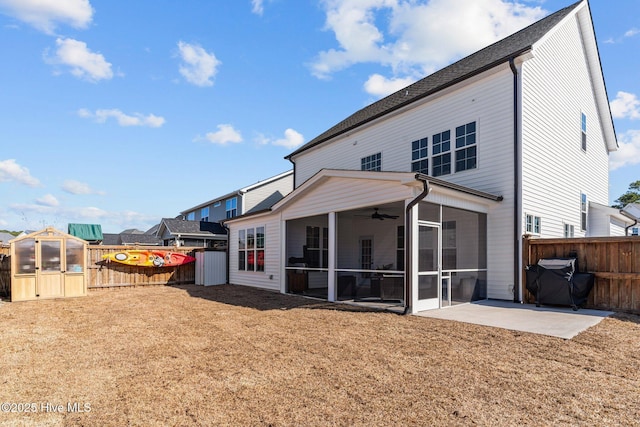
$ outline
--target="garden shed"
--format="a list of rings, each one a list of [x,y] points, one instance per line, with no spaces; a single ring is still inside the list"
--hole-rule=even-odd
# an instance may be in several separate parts
[[[50,227],[43,230],[35,232],[16,238],[10,242],[11,258],[11,301],[20,301],[69,297],[86,296],[87,292],[85,273],[86,268],[85,264],[87,247],[87,242],[79,238]]]

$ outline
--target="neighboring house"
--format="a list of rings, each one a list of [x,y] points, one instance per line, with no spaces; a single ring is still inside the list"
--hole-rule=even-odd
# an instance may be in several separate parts
[[[622,210],[593,202],[589,202],[589,212],[592,213],[588,216],[587,237],[610,236],[628,236],[629,230],[638,220]],[[568,229],[564,237],[573,237],[575,236],[571,233],[572,229]]]
[[[291,170],[280,174],[232,192],[218,198],[213,199],[181,212],[183,219],[193,221],[217,222],[238,216],[270,208],[270,207],[292,191],[293,187],[293,170]]]
[[[156,235],[163,246],[177,246],[200,247],[223,249],[227,247],[227,231],[221,224],[216,222],[194,221],[190,221],[177,218],[178,219],[163,218],[157,230]]]
[[[413,312],[486,298],[522,301],[522,236],[562,237],[569,232],[576,237],[590,236],[589,227],[597,215],[610,215],[592,207],[608,204],[608,154],[618,148],[589,7],[586,0],[563,9],[359,111],[294,151],[287,158],[294,164],[295,190],[268,211],[224,221],[229,228],[230,283],[308,294],[332,300],[373,299],[397,302]]]
[[[14,236],[13,234],[4,232],[0,232],[0,246],[9,246],[9,241],[14,239],[17,237],[24,235],[24,233],[19,234],[18,236]]]
[[[154,234],[147,234],[143,232],[132,232],[128,233],[126,230],[118,234],[112,233],[103,233],[103,238],[102,245],[116,245],[139,246],[153,246],[162,245],[162,241]]]

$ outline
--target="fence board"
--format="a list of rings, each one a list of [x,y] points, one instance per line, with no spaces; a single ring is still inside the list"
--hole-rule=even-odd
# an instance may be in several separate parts
[[[87,252],[87,268],[86,273],[88,289],[128,286],[164,285],[171,284],[195,284],[195,262],[177,267],[142,267],[130,266],[114,262],[107,262],[101,257],[108,253],[128,249],[134,249],[133,247],[113,246],[95,246],[89,245]],[[152,247],[140,247],[136,246],[135,249],[168,250],[193,256],[195,248],[182,247],[178,248]]]
[[[601,238],[543,239],[525,238],[523,245],[523,259],[524,265],[536,264],[541,258],[569,257],[573,252],[577,259],[578,272],[592,272],[595,276],[595,283],[586,305],[591,308],[630,312],[640,314],[640,237],[603,237]],[[522,285],[526,301],[535,300],[524,287],[524,274]]]

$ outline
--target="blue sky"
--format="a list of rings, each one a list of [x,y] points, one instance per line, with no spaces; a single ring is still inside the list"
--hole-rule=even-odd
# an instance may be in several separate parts
[[[108,0],[0,0],[0,139],[0,229],[35,230],[51,225],[64,231],[70,222],[102,224],[104,232],[119,232],[128,228],[148,229],[163,217],[171,217],[200,203],[292,168],[285,155],[362,107],[573,2],[569,0],[527,1],[483,0],[139,0],[127,2]],[[591,0],[590,4],[620,148],[611,158],[610,201],[625,193],[630,182],[640,179],[640,8],[637,0]]]

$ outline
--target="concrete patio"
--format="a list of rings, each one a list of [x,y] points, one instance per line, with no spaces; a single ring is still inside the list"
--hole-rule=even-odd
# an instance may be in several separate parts
[[[505,301],[493,300],[484,300],[477,302],[455,306],[438,310],[431,310],[418,313],[418,316],[435,318],[469,323],[550,336],[566,339],[570,339],[588,328],[597,324],[603,319],[613,314],[614,312],[589,309],[581,309],[574,311],[569,307],[553,307],[545,306],[537,307],[531,304],[522,304]]]

